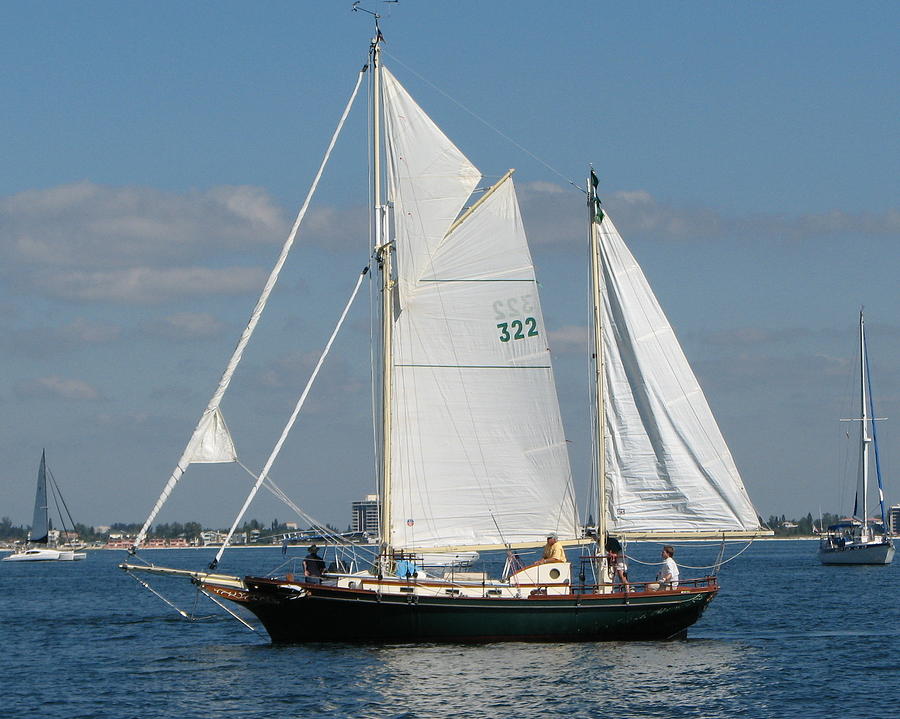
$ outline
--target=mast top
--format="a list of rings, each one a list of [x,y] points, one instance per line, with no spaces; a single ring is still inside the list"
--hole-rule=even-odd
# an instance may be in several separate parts
[[[355,0],[352,5],[352,12],[362,11],[372,16],[375,24],[375,35],[372,40],[371,45],[373,50],[377,49],[380,44],[384,41],[384,37],[381,31],[379,21],[382,16],[378,12],[362,7],[362,0]],[[395,4],[399,3],[399,0],[382,0],[382,2]]]

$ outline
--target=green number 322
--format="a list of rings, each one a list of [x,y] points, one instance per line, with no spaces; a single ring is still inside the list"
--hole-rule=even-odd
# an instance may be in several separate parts
[[[520,320],[514,320],[508,323],[500,323],[496,325],[500,332],[499,338],[501,342],[509,342],[511,339],[518,340],[528,337],[538,336],[537,325],[536,319],[532,317],[527,317],[524,321]]]

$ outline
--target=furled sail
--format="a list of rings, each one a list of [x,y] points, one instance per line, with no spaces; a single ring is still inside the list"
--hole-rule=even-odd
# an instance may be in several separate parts
[[[232,438],[222,415],[220,408],[216,407],[215,409],[206,411],[200,421],[197,430],[191,439],[185,457],[188,463],[224,463],[237,461],[237,454]]]
[[[507,175],[454,225],[453,221],[477,172],[449,142],[437,153],[433,133],[440,132],[391,77],[386,87],[391,187],[399,195],[394,198],[399,285],[407,289],[393,331],[392,539],[397,548],[498,544],[541,541],[550,531],[568,539],[579,535],[567,452],[533,267],[512,182]],[[416,166],[445,184],[424,194],[406,185]],[[402,105],[391,104],[400,96]]]
[[[32,543],[47,543],[49,535],[48,503],[45,454],[43,451],[38,473],[35,502],[33,518],[29,538]]]
[[[605,399],[607,504],[612,531],[686,533],[707,531],[752,531],[759,528],[758,516],[749,498],[729,450],[674,333],[639,266],[607,216],[596,227],[599,232],[604,300],[603,325],[603,347],[605,367]]]

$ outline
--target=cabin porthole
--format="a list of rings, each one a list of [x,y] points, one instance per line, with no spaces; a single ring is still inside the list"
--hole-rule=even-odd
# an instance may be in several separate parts
[[[558,579],[560,576],[560,572],[558,569],[554,568],[550,570],[549,575],[551,579]]]

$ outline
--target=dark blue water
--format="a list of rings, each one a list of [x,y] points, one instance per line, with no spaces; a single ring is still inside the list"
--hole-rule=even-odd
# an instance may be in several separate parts
[[[271,647],[263,630],[250,632],[201,596],[183,582],[156,579],[153,585],[205,619],[189,622],[116,568],[123,554],[99,550],[80,563],[0,563],[0,680],[2,717],[119,719],[369,717],[407,719],[433,717],[690,717],[897,716],[900,697],[900,564],[884,567],[823,567],[817,562],[814,542],[757,542],[720,572],[722,591],[685,641],[640,643],[342,646]],[[282,562],[279,548],[227,552],[220,570],[228,573],[265,572]],[[144,553],[158,563],[199,568],[210,558],[204,550],[171,550]],[[675,559],[696,566],[715,556],[715,549],[682,545]],[[651,579],[656,569],[632,563],[632,580]],[[629,547],[640,559],[655,560],[658,546]]]

